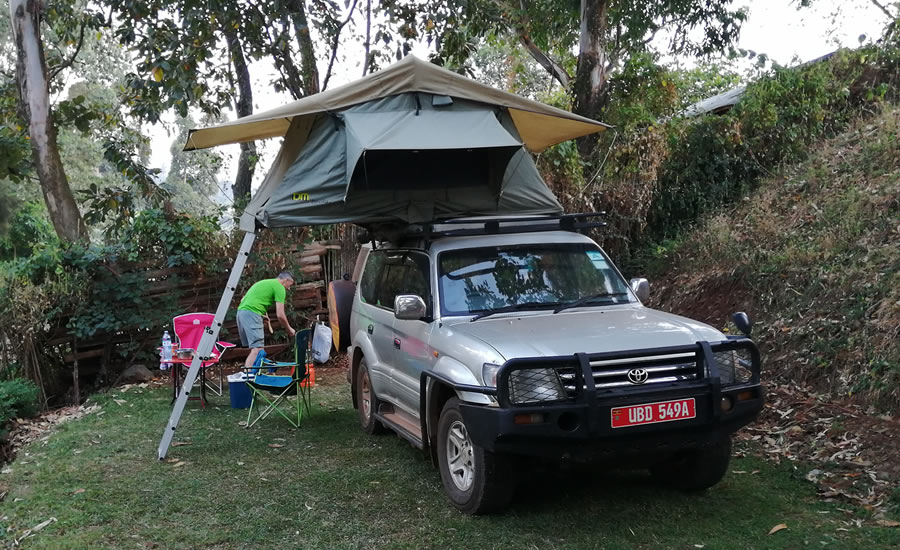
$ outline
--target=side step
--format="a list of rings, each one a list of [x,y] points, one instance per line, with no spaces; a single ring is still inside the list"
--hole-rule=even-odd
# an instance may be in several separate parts
[[[376,418],[393,431],[419,449],[423,449],[424,447],[421,435],[421,429],[417,420],[404,412],[395,410],[395,408],[389,404],[381,403],[379,410],[375,413]]]

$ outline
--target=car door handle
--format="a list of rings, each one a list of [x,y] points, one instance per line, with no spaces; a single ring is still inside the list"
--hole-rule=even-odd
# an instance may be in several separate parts
[[[370,324],[367,328],[367,331],[369,335],[372,335],[374,331],[374,325]]]
[[[396,349],[400,349],[401,347],[401,343],[400,339],[396,338],[394,338],[393,342],[394,346]]]

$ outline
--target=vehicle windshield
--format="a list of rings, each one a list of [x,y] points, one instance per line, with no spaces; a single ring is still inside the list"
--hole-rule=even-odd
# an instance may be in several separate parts
[[[549,309],[583,300],[582,307],[630,302],[631,298],[625,282],[600,250],[589,243],[552,243],[491,247],[446,251],[439,255],[439,284],[442,315],[476,315],[504,308],[511,309],[522,303],[522,311],[530,309]]]

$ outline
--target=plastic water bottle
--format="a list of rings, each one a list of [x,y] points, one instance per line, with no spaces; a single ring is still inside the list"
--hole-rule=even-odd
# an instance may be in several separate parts
[[[169,368],[172,357],[172,345],[170,336],[168,331],[164,331],[162,339],[161,362],[161,369],[166,370]]]

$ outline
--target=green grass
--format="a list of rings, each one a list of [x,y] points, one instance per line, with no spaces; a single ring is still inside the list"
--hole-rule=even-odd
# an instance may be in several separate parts
[[[838,510],[849,506],[821,502],[790,464],[776,466],[753,457],[734,459],[729,475],[705,494],[687,495],[653,486],[645,474],[596,472],[550,468],[525,474],[510,512],[496,517],[465,517],[454,510],[444,496],[438,474],[422,453],[394,435],[368,437],[358,427],[345,384],[313,389],[314,415],[295,431],[281,418],[272,418],[249,430],[237,425],[244,415],[229,408],[225,397],[203,412],[191,401],[175,438],[192,444],[171,449],[170,456],[188,464],[156,461],[157,444],[170,410],[167,391],[158,389],[98,396],[103,413],[60,425],[45,442],[38,441],[23,449],[0,480],[10,491],[0,506],[0,545],[9,544],[25,530],[53,516],[58,520],[23,543],[26,548],[293,548],[316,549],[365,548],[551,549],[558,548],[785,548],[887,548],[900,546],[900,530],[872,526],[870,519],[860,528],[849,522],[866,512]],[[769,536],[766,532],[782,522],[789,528]]]

